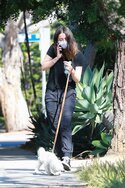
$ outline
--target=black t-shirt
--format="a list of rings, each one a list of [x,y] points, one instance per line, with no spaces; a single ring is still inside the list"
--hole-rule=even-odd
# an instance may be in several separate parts
[[[63,58],[60,58],[50,69],[49,74],[47,86],[47,89],[53,90],[58,89],[63,89],[65,88],[67,76],[66,75],[64,72],[64,67]],[[74,70],[76,66],[82,66],[83,64],[84,59],[83,56],[82,52],[79,51],[76,55],[74,59],[72,61],[72,65],[74,68]],[[56,56],[54,45],[51,45],[47,52],[47,56],[48,55],[53,58],[57,57]],[[74,81],[71,77],[70,75],[70,79],[68,87],[73,89],[77,86],[76,85]]]

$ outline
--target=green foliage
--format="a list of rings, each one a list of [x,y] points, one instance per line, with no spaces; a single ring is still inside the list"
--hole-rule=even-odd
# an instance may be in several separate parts
[[[102,132],[101,135],[101,139],[99,140],[93,140],[92,143],[92,145],[96,148],[90,153],[95,156],[101,155],[103,155],[108,151],[110,144],[111,146],[112,135],[113,134],[109,133]]]
[[[100,40],[107,41],[106,43],[110,45],[110,41],[112,41],[112,35],[115,36],[119,36],[120,34],[118,31],[118,26],[117,28],[113,30],[115,24],[116,24],[120,27],[122,26],[121,19],[120,21],[121,16],[124,16],[123,12],[124,12],[125,3],[123,1],[119,2],[118,2],[114,0],[110,1],[82,0],[77,1],[75,0],[74,1],[70,0],[69,1],[63,0],[62,1],[50,0],[48,4],[48,0],[27,0],[27,3],[25,3],[25,0],[1,0],[1,12],[0,10],[1,21],[6,20],[10,17],[12,16],[17,19],[17,14],[21,11],[28,10],[28,11],[32,10],[32,13],[35,21],[39,21],[48,17],[49,15],[50,19],[50,20],[57,17],[59,22],[59,20],[63,20],[74,29],[78,39],[82,39],[83,44],[87,39],[100,42],[102,41]],[[112,18],[109,22],[110,16],[112,16]],[[119,16],[114,16],[117,15]]]
[[[0,132],[2,128],[3,130],[4,132],[5,130],[5,120],[3,116],[1,110],[0,113]]]
[[[4,66],[2,64],[2,49],[0,47],[0,67]]]
[[[18,17],[20,12],[23,11],[27,11],[25,10],[29,11],[37,9],[38,7],[42,5],[41,2],[36,1],[38,0],[26,0],[28,1],[22,0],[0,0],[0,24],[2,29],[4,27],[6,23],[9,18],[12,18],[16,20]]]
[[[112,110],[112,98],[111,87],[113,78],[113,74],[112,72],[108,75],[104,75],[104,64],[100,70],[99,71],[96,67],[93,71],[88,67],[84,73],[83,79],[81,81],[77,86],[77,98],[75,111],[73,117],[72,123],[73,125],[72,129],[72,133],[74,145],[74,155],[78,155],[78,154],[83,153],[83,151],[88,150],[94,152],[91,154],[95,155],[100,154],[105,154],[110,144],[104,145],[103,149],[96,150],[98,149],[91,143],[96,143],[91,141],[96,140],[98,140],[98,145],[100,142],[100,146],[104,141],[105,143],[108,136],[105,135],[105,141],[104,138],[104,130],[105,130],[104,126],[102,122],[103,118],[105,112],[110,110],[111,108]]]
[[[94,188],[124,188],[125,186],[125,160],[120,160],[115,163],[111,163],[107,162],[103,163],[99,163],[96,161],[91,165],[87,166],[81,171],[78,174],[81,180],[86,181],[87,181],[89,185],[90,185]]]
[[[82,128],[77,131],[74,135],[72,135],[74,146],[73,156],[75,156],[77,158],[85,158],[89,156],[89,155],[96,156],[104,156],[108,150],[111,144],[110,141],[108,140],[112,139],[112,130],[108,131],[107,130],[103,123],[99,124],[97,124],[93,131],[93,135],[91,135],[92,130],[92,126],[89,124],[83,124],[86,122],[82,122],[82,124],[85,126],[81,126]],[[99,144],[105,146],[102,148],[100,148],[96,146],[94,146],[93,141],[95,141],[96,139],[98,143],[97,144],[99,147]],[[106,138],[104,139],[105,138],[101,138],[101,134],[102,135],[104,134]],[[107,144],[103,143],[107,141],[109,141]],[[103,139],[103,141],[101,140]]]
[[[8,18],[12,18],[17,19],[20,11],[26,10],[32,12],[34,22],[40,21],[49,17],[51,23],[56,17],[58,22],[62,22],[63,21],[66,25],[70,27],[81,47],[85,47],[89,40],[90,41],[94,42],[95,47],[96,45],[97,51],[96,63],[100,68],[105,60],[107,68],[113,69],[115,60],[115,50],[116,42],[118,38],[123,37],[120,31],[123,26],[123,22],[125,15],[124,11],[125,7],[125,2],[123,1],[110,0],[106,1],[104,0],[100,1],[92,0],[78,0],[80,1],[74,0],[75,1],[70,0],[66,1],[66,0],[59,1],[53,0],[49,0],[49,4],[47,0],[27,0],[27,4],[24,0],[0,0],[0,22],[1,28],[6,22]]]
[[[27,101],[29,108],[33,114],[33,115],[37,114],[37,108],[40,109],[41,109],[42,93],[41,89],[42,90],[41,73],[40,56],[39,46],[38,43],[31,43],[30,48],[31,61],[32,67],[33,80],[34,82],[36,94],[37,95],[35,99],[35,96],[33,94],[33,89],[31,81],[31,74],[29,65],[27,57],[27,52],[26,48],[25,43],[22,43],[21,46],[23,52],[24,58],[24,64],[22,72],[22,90],[24,91],[25,97]]]
[[[97,68],[96,67],[93,71],[88,67],[85,72],[83,78],[83,80],[78,84],[77,89],[77,99],[75,112],[75,116],[78,117],[79,122],[78,126],[75,121],[73,132],[73,135],[83,127],[83,123],[81,126],[82,119],[84,123],[86,121],[88,122],[86,123],[92,125],[93,129],[94,129],[97,123],[101,123],[102,122],[102,118],[105,112],[111,109],[112,107],[112,99],[111,86],[113,77],[113,73],[112,72],[108,75],[107,76],[103,76],[104,72],[104,64],[100,70],[99,72]],[[75,126],[77,125],[77,126],[77,130]]]
[[[31,121],[34,126],[34,128],[29,128],[32,132],[33,134],[33,138],[30,138],[30,143],[32,143],[32,146],[33,144],[35,151],[36,149],[36,152],[39,147],[43,147],[48,151],[52,149],[53,145],[54,136],[53,135],[47,119],[44,114],[39,113],[38,115],[32,116],[31,117]]]

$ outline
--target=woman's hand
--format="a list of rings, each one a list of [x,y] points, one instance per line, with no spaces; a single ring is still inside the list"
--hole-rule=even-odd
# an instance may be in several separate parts
[[[46,54],[44,59],[42,63],[42,70],[46,70],[50,68],[62,57],[62,53],[61,52],[62,49],[58,44],[57,49],[57,56],[54,58],[53,58]]]
[[[64,61],[64,65],[65,73],[67,74],[72,72],[73,67],[72,66],[72,62],[70,61]]]
[[[70,73],[72,78],[76,83],[80,82],[82,71],[82,66],[76,66],[75,69],[72,67],[71,61],[64,61],[64,70],[66,74],[69,74]]]

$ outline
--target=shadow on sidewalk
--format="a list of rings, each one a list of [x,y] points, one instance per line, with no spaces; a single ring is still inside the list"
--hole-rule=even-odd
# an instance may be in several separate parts
[[[24,160],[26,159],[31,160],[36,159],[36,156],[33,152],[26,150],[20,148],[22,147],[18,146],[16,147],[4,147],[0,148],[0,160],[6,161],[7,160]]]

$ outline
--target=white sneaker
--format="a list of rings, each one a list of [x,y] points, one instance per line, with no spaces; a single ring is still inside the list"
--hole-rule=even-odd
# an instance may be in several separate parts
[[[70,159],[69,157],[62,157],[63,161],[62,159],[62,165],[63,163],[64,170],[69,171],[71,170]]]

